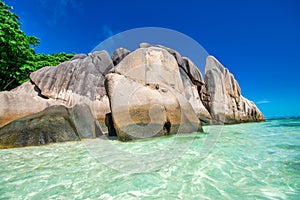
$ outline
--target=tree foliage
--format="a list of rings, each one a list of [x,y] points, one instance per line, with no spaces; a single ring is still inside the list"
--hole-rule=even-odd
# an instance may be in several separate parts
[[[39,69],[45,66],[55,66],[62,62],[70,59],[74,55],[72,54],[61,53],[52,55],[44,54],[36,54],[33,47],[36,47],[40,41],[38,37],[32,36],[27,36],[20,28],[21,23],[19,21],[19,17],[11,11],[12,7],[8,6],[1,0],[0,1],[0,90],[4,90],[11,89],[28,80],[29,73]]]
[[[74,54],[70,54],[62,52],[63,53],[55,53],[51,55],[47,54],[35,54],[32,59],[27,60],[26,62],[20,69],[22,72],[23,73],[18,76],[19,78],[19,83],[22,83],[29,80],[29,77],[30,73],[39,69],[46,66],[55,66],[67,60],[68,60],[74,56]]]

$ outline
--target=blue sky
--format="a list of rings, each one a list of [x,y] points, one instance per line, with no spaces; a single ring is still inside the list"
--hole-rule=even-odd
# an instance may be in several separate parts
[[[143,27],[162,27],[178,31],[189,36],[201,44],[209,54],[213,55],[234,74],[240,85],[244,96],[254,101],[267,117],[278,116],[289,116],[300,115],[300,11],[300,0],[252,0],[247,1],[219,0],[193,1],[189,0],[181,1],[170,0],[130,1],[70,0],[36,0],[26,1],[4,0],[9,5],[14,7],[13,11],[21,17],[22,27],[26,34],[34,35],[40,38],[41,42],[36,51],[40,53],[68,52],[87,53],[94,49],[97,44],[114,34],[134,28]]]

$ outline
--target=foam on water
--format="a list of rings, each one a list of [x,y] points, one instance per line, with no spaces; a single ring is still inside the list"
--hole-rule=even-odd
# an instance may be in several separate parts
[[[198,155],[208,135],[198,134],[195,138],[193,134],[185,136],[182,140],[193,138],[193,142],[185,152],[173,162],[153,171],[133,174],[125,173],[112,169],[98,161],[88,150],[82,142],[74,142],[35,147],[0,150],[0,199],[138,199],[255,199],[298,199],[300,192],[300,119],[281,119],[279,120],[270,120],[264,123],[254,123],[226,126],[222,127],[222,133],[216,145],[204,159]],[[170,141],[173,137],[164,137],[125,143],[112,141],[125,151],[142,153],[148,150],[158,149]],[[219,131],[221,127],[203,127],[210,134]],[[129,160],[124,160],[124,165],[128,164]],[[104,147],[101,151],[110,151]],[[110,162],[114,162],[113,154]]]

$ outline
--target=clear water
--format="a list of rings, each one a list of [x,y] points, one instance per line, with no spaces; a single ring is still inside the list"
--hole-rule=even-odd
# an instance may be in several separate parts
[[[206,127],[203,129],[210,134],[190,134],[181,138],[175,143],[181,149],[180,143],[192,139],[193,142],[181,151],[172,162],[163,163],[164,154],[176,155],[178,151],[167,148],[174,137],[165,137],[126,143],[121,143],[117,141],[112,141],[113,144],[129,155],[138,155],[150,150],[156,155],[157,161],[164,165],[148,170],[142,169],[137,173],[125,173],[123,166],[130,166],[131,159],[126,158],[120,161],[121,157],[111,154],[111,163],[118,163],[114,165],[109,163],[109,156],[101,158],[101,152],[109,152],[108,146],[98,147],[98,151],[91,151],[92,144],[81,142],[73,142],[37,147],[32,147],[0,150],[1,161],[0,166],[0,199],[149,199],[300,199],[300,119],[292,119],[270,120],[264,123],[252,123],[239,125]],[[210,146],[205,146],[211,134],[221,133],[216,143],[210,141]],[[206,154],[201,153],[204,147],[209,147]],[[149,156],[149,160],[155,165],[155,160]],[[166,147],[167,151],[161,151],[160,147]],[[107,163],[101,162],[101,159],[106,159]],[[138,165],[132,167],[139,170]]]

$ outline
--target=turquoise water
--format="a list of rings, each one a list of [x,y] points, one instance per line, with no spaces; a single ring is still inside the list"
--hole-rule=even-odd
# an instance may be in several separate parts
[[[127,143],[121,143],[117,141],[110,141],[110,147],[99,140],[83,142],[73,142],[37,147],[32,147],[0,150],[0,199],[299,199],[300,195],[300,118],[288,119],[270,120],[264,123],[252,123],[238,125],[203,127],[208,134],[191,134],[180,137],[174,143],[174,136],[144,140]],[[147,165],[141,166],[147,159],[151,161]],[[140,167],[134,157],[141,160]],[[109,148],[118,148],[118,151],[113,151]],[[130,166],[135,170],[130,173]],[[93,149],[98,145],[97,150]]]

